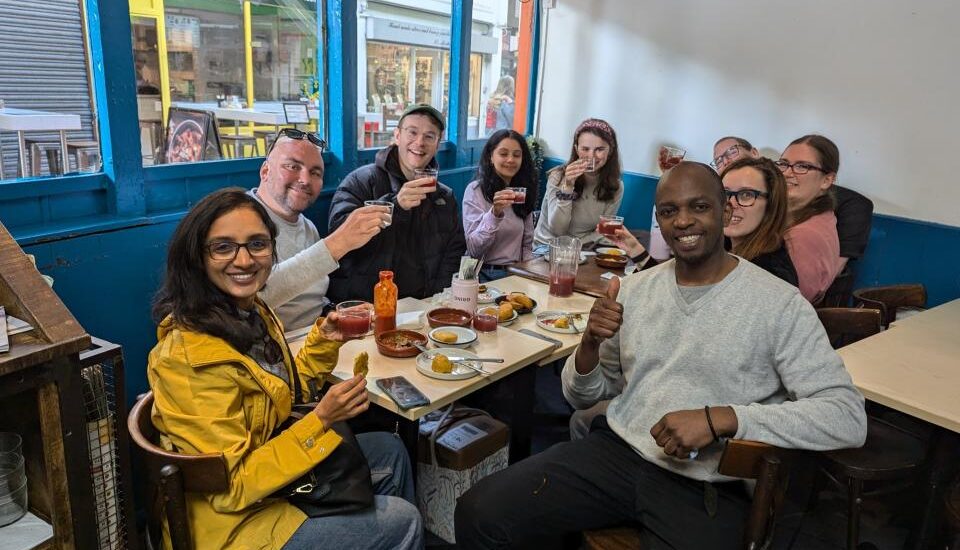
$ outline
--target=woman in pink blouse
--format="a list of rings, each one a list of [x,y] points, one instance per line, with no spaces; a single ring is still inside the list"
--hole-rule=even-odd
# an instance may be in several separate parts
[[[534,227],[532,213],[537,202],[537,184],[532,157],[523,136],[516,131],[504,129],[495,132],[490,136],[481,153],[477,179],[469,184],[464,193],[462,214],[468,253],[475,258],[483,258],[484,266],[480,274],[480,281],[485,282],[506,276],[506,266],[514,263],[531,259]],[[526,192],[524,202],[514,202],[520,196],[507,188],[524,188]]]
[[[840,256],[832,187],[835,182],[839,166],[839,149],[830,139],[819,135],[807,135],[792,141],[776,163],[785,176],[788,196],[788,228],[784,236],[785,246],[797,272],[801,294],[813,304],[819,302],[827,289],[844,266],[846,259]]]

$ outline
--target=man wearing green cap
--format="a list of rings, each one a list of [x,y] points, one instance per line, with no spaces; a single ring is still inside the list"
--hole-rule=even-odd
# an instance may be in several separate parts
[[[393,143],[377,153],[374,164],[361,167],[348,174],[332,197],[328,227],[331,233],[343,224],[351,212],[373,199],[393,203],[392,223],[365,245],[341,257],[339,269],[332,274],[328,296],[335,302],[352,299],[370,300],[381,270],[393,270],[400,297],[426,298],[448,287],[466,249],[464,234],[457,201],[451,189],[438,181],[435,174],[424,175],[417,170],[429,169],[438,170],[438,164],[434,158],[445,127],[443,114],[428,104],[413,104],[404,111],[394,133]]]

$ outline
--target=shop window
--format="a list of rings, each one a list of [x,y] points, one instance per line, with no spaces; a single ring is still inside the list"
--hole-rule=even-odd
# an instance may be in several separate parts
[[[323,14],[323,2],[316,0],[171,0],[147,2],[130,0],[143,161],[145,165],[263,156],[279,127],[290,126],[315,131],[321,114],[318,98],[323,76],[318,73],[318,14]]]
[[[78,0],[36,0],[28,4],[10,1],[0,1],[0,123],[0,180],[5,182],[22,178],[48,177],[81,172],[98,172],[101,167],[100,145],[94,115],[89,57],[84,36],[86,23],[81,4]]]
[[[363,131],[358,138],[358,147],[381,147],[389,144],[402,111],[412,103],[429,103],[447,115],[449,100],[450,38],[450,1],[434,0],[427,4],[420,2],[378,2],[372,0],[358,3],[358,109]]]
[[[471,43],[468,120],[468,138],[482,138],[501,128],[523,129],[523,124],[515,122],[522,113],[517,104],[517,88],[518,68],[521,62],[520,47],[520,34],[523,2],[519,0],[475,0],[473,7],[473,33]]]

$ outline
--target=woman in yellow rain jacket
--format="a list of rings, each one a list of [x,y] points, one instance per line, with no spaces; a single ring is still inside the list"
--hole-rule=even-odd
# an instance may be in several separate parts
[[[296,360],[290,356],[279,320],[256,295],[266,282],[275,259],[276,228],[263,207],[239,187],[217,191],[201,200],[180,222],[169,244],[166,275],[153,308],[159,322],[157,346],[150,352],[147,377],[156,398],[152,418],[166,449],[184,454],[223,453],[229,475],[229,490],[219,494],[186,494],[192,537],[196,549],[353,548],[422,548],[422,522],[413,500],[412,474],[406,453],[398,438],[386,433],[359,434],[357,439],[370,466],[376,495],[374,507],[348,515],[309,518],[284,499],[270,496],[326,459],[342,440],[329,426],[334,422],[351,418],[369,407],[365,378],[358,376],[333,386],[310,413],[274,438],[270,435],[290,414],[292,402],[292,376],[299,376],[302,387],[335,368],[342,340],[334,314],[316,324]]]

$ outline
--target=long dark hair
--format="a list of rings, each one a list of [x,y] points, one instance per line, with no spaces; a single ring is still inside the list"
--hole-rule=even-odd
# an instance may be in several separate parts
[[[276,263],[275,241],[278,230],[261,203],[237,186],[216,191],[203,198],[186,214],[173,233],[168,248],[166,270],[162,285],[155,297],[152,310],[154,320],[159,323],[170,314],[178,324],[191,330],[220,338],[242,353],[248,351],[255,339],[261,336],[251,324],[239,318],[234,300],[214,285],[206,275],[205,262],[207,254],[206,241],[211,227],[217,219],[236,209],[249,208],[257,214],[266,227],[274,244],[273,257]]]
[[[513,210],[519,218],[524,219],[532,212],[537,204],[538,183],[536,180],[533,159],[524,137],[516,131],[509,129],[502,129],[493,133],[488,139],[482,150],[478,168],[478,178],[483,196],[488,202],[493,203],[493,197],[496,192],[504,189],[508,184],[498,175],[492,161],[492,155],[497,146],[505,139],[512,139],[520,145],[522,156],[522,160],[519,170],[510,183],[510,187],[523,187],[527,190],[526,203],[512,205]]]
[[[732,252],[750,261],[763,254],[776,251],[782,245],[782,236],[786,229],[787,211],[787,194],[785,178],[772,160],[765,158],[741,157],[726,167],[721,175],[721,178],[736,170],[749,168],[755,170],[761,174],[768,194],[763,218],[757,228],[750,234],[744,237],[738,245],[733,247]]]
[[[575,131],[570,157],[568,161],[556,169],[563,171],[567,165],[578,160],[579,156],[577,149],[579,138],[583,133],[591,133],[605,142],[609,148],[607,160],[603,167],[597,172],[598,184],[595,190],[597,201],[608,202],[613,200],[620,186],[621,174],[621,164],[618,144],[615,132],[612,127],[605,120],[591,118],[582,122]],[[582,195],[583,189],[586,184],[586,178],[582,175],[575,180],[574,190],[578,198]]]
[[[834,174],[835,179],[839,170],[840,162],[840,153],[836,144],[824,136],[816,134],[809,134],[793,140],[787,148],[794,145],[803,144],[812,148],[816,154],[819,165],[824,171],[824,175]],[[791,227],[799,224],[818,214],[835,209],[836,203],[835,193],[832,186],[826,192],[816,197],[809,203],[800,209],[791,216]]]

